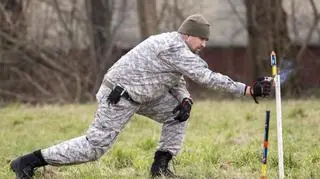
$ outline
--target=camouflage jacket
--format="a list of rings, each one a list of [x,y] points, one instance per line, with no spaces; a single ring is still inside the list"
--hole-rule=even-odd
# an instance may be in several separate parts
[[[245,84],[234,81],[227,76],[221,74],[210,70],[207,63],[197,55],[192,52],[184,41],[183,37],[177,31],[151,36],[139,44],[118,60],[108,71],[105,75],[104,81],[108,81],[114,84],[119,84],[123,86],[134,100],[141,103],[151,101],[160,97],[168,91],[169,91],[180,101],[185,97],[190,97],[190,95],[186,88],[186,82],[183,75],[200,84],[212,89],[222,88],[232,93],[240,95],[244,93]]]

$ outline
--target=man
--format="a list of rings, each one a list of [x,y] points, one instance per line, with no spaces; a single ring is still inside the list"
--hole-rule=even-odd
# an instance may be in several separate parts
[[[182,23],[177,32],[172,32],[151,36],[131,50],[113,65],[108,71],[96,96],[99,105],[93,121],[85,135],[69,140],[42,150],[38,150],[13,160],[10,166],[18,178],[31,178],[36,168],[41,166],[50,165],[59,166],[83,163],[99,159],[112,145],[126,124],[135,113],[146,116],[158,122],[163,124],[159,143],[150,172],[152,176],[175,176],[168,168],[168,165],[173,156],[177,155],[181,148],[187,123],[193,102],[186,88],[185,76],[200,84],[204,85],[210,88],[222,88],[239,96],[250,95],[255,98],[259,96],[269,96],[272,81],[268,78],[261,78],[251,87],[239,82],[235,82],[227,76],[209,70],[207,63],[197,55],[200,50],[204,48],[209,37],[209,22],[198,13],[190,16]]]

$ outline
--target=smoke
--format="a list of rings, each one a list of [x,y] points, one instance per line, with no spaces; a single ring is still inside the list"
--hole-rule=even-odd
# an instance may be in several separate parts
[[[280,83],[282,84],[286,82],[289,78],[293,72],[294,70],[294,65],[292,60],[288,60],[282,59],[280,62]]]

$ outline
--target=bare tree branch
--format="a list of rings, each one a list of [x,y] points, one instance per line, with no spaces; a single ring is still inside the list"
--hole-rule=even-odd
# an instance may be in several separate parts
[[[300,40],[297,26],[296,10],[295,4],[296,0],[292,0],[291,5],[291,9],[292,23],[292,27],[295,38],[294,36],[294,42],[296,43],[299,38]]]
[[[161,9],[159,15],[157,16],[158,18],[157,17],[157,22],[155,23],[159,24],[160,24],[160,23],[163,19],[164,18],[164,14],[166,11],[168,7],[168,2],[166,1],[164,1],[161,7]]]
[[[62,79],[61,75],[56,74],[58,73],[53,73],[53,74],[57,80],[61,90],[62,90],[63,94],[64,94],[63,97],[66,98],[71,96],[70,92],[67,88],[66,81],[63,79]]]
[[[228,2],[233,12],[237,17],[239,21],[245,30],[247,27],[245,19],[242,18],[240,14],[237,10],[236,7],[231,0],[228,0]]]
[[[72,42],[73,40],[73,33],[68,26],[67,22],[65,21],[61,12],[60,6],[58,2],[56,1],[58,0],[53,0],[54,9],[56,10],[59,20],[60,23],[61,21],[61,23],[68,35],[67,35],[70,41]]]
[[[38,91],[47,96],[51,96],[51,93],[40,85],[39,83],[28,74],[18,69],[19,68],[12,67],[11,70],[20,75],[25,79],[29,81],[29,84],[33,85]]]
[[[16,98],[21,101],[24,101],[32,103],[36,101],[37,101],[37,99],[32,97],[21,94],[7,90],[3,89],[0,88],[0,94],[11,96],[15,97]]]
[[[304,53],[307,48],[308,45],[312,37],[313,33],[318,25],[319,23],[320,18],[320,14],[319,14],[315,4],[314,1],[315,0],[309,0],[310,3],[313,11],[314,18],[312,27],[309,30],[307,36],[302,45],[298,53],[297,57],[297,61],[299,61],[301,60]]]

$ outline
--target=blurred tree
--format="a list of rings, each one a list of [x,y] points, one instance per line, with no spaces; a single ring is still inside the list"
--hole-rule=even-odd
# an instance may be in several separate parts
[[[91,78],[95,79],[94,81],[92,94],[95,94],[99,88],[104,75],[106,72],[116,60],[118,57],[116,53],[113,53],[114,47],[114,38],[116,31],[124,20],[126,7],[127,7],[127,0],[118,1],[112,0],[86,0],[89,1],[90,9],[88,9],[89,18],[91,19],[92,39],[92,49],[93,71],[94,71],[93,75],[98,75]],[[113,19],[115,15],[115,10],[118,10],[118,15],[117,20]],[[116,24],[111,24],[112,20],[116,20]],[[116,9],[116,5],[118,5],[120,9]]]
[[[244,0],[247,8],[247,27],[249,39],[248,46],[248,54],[249,58],[253,65],[253,73],[254,77],[259,76],[270,75],[271,71],[270,62],[270,52],[274,50],[277,54],[278,64],[282,58],[286,57],[290,59],[293,59],[294,54],[292,54],[288,57],[291,44],[288,33],[286,13],[282,7],[282,0],[263,0],[259,1],[251,0]]]
[[[303,88],[300,82],[302,79],[296,78],[300,76],[301,71],[303,67],[298,64],[300,63],[301,65],[301,62],[306,51],[313,34],[316,30],[320,21],[320,14],[318,10],[316,5],[315,0],[308,0],[309,4],[311,7],[312,11],[313,19],[310,29],[309,29],[305,38],[301,43],[301,45],[299,49],[297,51],[294,62],[295,66],[294,74],[289,80],[288,88],[291,89],[290,93],[296,94],[298,97],[301,93]],[[292,1],[292,5],[294,2],[296,1]],[[294,12],[293,15],[294,16],[295,16]]]
[[[101,84],[103,76],[109,67],[117,60],[121,53],[114,45],[116,32],[124,19],[127,6],[127,0],[85,0],[81,2],[74,0],[67,1],[61,0],[54,0],[50,1],[42,0],[29,1],[15,0],[0,0],[0,72],[0,101],[10,101],[15,100],[30,103],[47,103],[56,102],[60,103],[73,102],[83,102],[94,99],[94,95]],[[41,15],[47,17],[50,25],[40,24],[40,29],[36,29],[38,39],[27,35],[32,32],[30,28],[27,29],[25,22],[29,22],[28,27],[32,26],[39,21],[32,22],[32,16],[24,16],[31,13],[34,7],[42,7],[34,14],[37,16]],[[78,41],[87,45],[85,48],[81,49],[81,45],[76,44],[80,36],[84,38]],[[61,39],[61,46],[57,45],[57,38]],[[54,34],[55,38],[48,38],[49,34]]]
[[[157,14],[156,1],[154,0],[137,0],[137,11],[139,19],[140,27],[140,32],[141,40],[143,40],[151,35],[156,34],[158,31],[158,19]]]
[[[0,86],[3,87],[10,85],[12,80],[16,79],[17,74],[11,73],[14,65],[21,68],[27,68],[23,62],[19,61],[19,59],[14,57],[17,55],[15,53],[20,47],[24,45],[26,34],[26,29],[25,18],[23,12],[23,5],[21,0],[0,0],[0,67],[1,71],[0,76],[1,84]],[[0,101],[4,100],[4,96],[0,95]],[[4,91],[0,87],[0,92]],[[16,85],[17,89],[20,85]]]
[[[173,0],[173,4],[172,6],[174,7],[170,8],[173,10],[171,10],[174,18],[172,20],[173,29],[176,29],[177,30],[181,24],[184,19],[186,18],[184,14],[183,16],[182,10],[179,8],[179,4],[177,0]]]
[[[253,75],[256,76],[266,75],[270,74],[270,58],[269,58],[271,50],[275,50],[279,58],[287,55],[291,43],[288,34],[286,19],[286,14],[282,7],[282,0],[263,0],[259,1],[251,0],[244,0],[247,10],[247,27],[249,39],[248,44],[248,53],[253,65],[254,72]]]
[[[0,97],[5,100],[10,100],[14,99],[25,102],[33,103],[42,98],[49,101],[53,98],[60,100],[60,94],[55,91],[57,84],[51,77],[45,76],[48,74],[59,77],[60,79],[64,78],[66,79],[71,78],[70,81],[75,81],[74,75],[70,72],[69,65],[60,62],[57,57],[59,54],[54,49],[46,48],[43,45],[37,44],[27,38],[27,33],[26,18],[24,13],[29,2],[31,1],[13,0],[0,0],[1,13],[1,25],[0,29],[1,51],[1,59],[0,64],[3,69],[3,74],[0,75],[1,80],[0,93]]]
[[[91,9],[89,11],[89,17],[91,18],[92,38],[92,46],[94,51],[92,60],[94,65],[92,70],[96,72],[92,74],[94,75],[99,74],[95,77],[92,78],[96,80],[93,85],[93,95],[97,91],[99,87],[105,70],[109,68],[105,66],[106,62],[105,54],[108,47],[112,48],[110,43],[111,31],[111,25],[112,15],[111,11],[112,5],[111,7],[112,0],[89,0],[90,5]],[[103,66],[104,68],[99,67]]]
[[[108,0],[90,0],[91,8],[91,17],[93,36],[93,45],[96,51],[97,56],[98,60],[96,61],[100,62],[104,52],[107,49],[108,43],[107,43],[110,37],[111,32],[111,27],[110,27],[112,16],[110,6],[110,1]]]
[[[14,45],[12,41],[8,39],[12,38],[22,38],[25,34],[26,30],[25,21],[24,15],[22,9],[23,9],[23,5],[21,0],[0,0],[0,32],[1,30],[0,41],[1,49],[9,49]]]
[[[247,29],[249,38],[248,47],[248,55],[253,64],[254,76],[270,75],[270,61],[269,57],[272,50],[276,50],[279,65],[283,59],[292,61],[294,73],[290,77],[287,84],[287,89],[290,89],[289,93],[293,95],[299,96],[301,92],[301,87],[298,76],[300,68],[297,64],[301,60],[302,56],[305,51],[313,32],[317,26],[320,17],[315,5],[314,0],[309,0],[309,2],[312,7],[314,16],[314,20],[313,24],[300,48],[290,40],[287,27],[287,15],[282,6],[282,0],[262,0],[258,1],[252,0],[244,0],[247,10]]]

